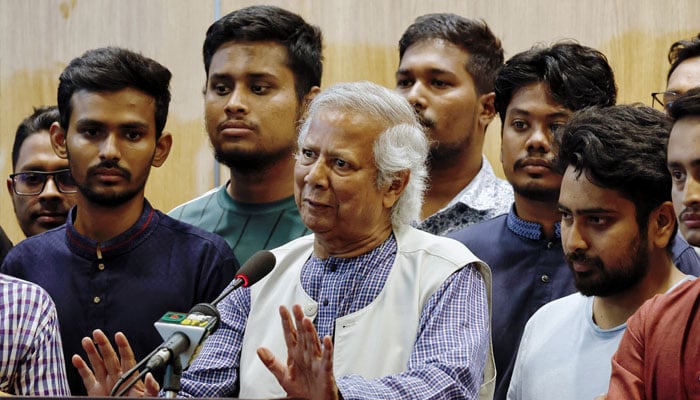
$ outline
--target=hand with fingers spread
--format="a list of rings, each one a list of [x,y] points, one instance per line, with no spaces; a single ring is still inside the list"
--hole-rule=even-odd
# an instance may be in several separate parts
[[[118,346],[119,356],[115,352],[107,337],[101,330],[97,329],[93,333],[93,338],[86,337],[82,339],[82,346],[88,357],[90,366],[78,355],[73,355],[72,364],[78,371],[86,388],[88,396],[108,396],[113,387],[123,373],[133,367],[136,363],[133,352],[125,335],[121,332],[115,333],[115,342]],[[145,383],[141,381],[137,382],[128,393],[128,397],[158,396],[159,385],[150,373],[146,376]]]
[[[288,309],[282,305],[279,310],[288,354],[286,365],[275,358],[270,350],[262,347],[258,349],[257,354],[266,367],[273,373],[289,397],[300,397],[315,400],[323,400],[338,399],[338,390],[333,373],[333,346],[330,336],[324,336],[322,345],[318,338],[317,332],[311,320],[304,316],[300,305],[294,305],[292,309],[293,318]]]

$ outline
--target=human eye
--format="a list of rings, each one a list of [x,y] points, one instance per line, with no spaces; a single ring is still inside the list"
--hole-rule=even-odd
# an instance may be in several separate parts
[[[672,178],[672,180],[674,184],[682,184],[685,182],[686,178],[686,174],[683,170],[675,168],[670,168],[669,171]]]
[[[399,89],[410,88],[413,84],[413,80],[405,77],[401,77],[397,79],[396,87]]]
[[[523,120],[517,119],[516,119],[511,122],[511,125],[515,131],[521,132],[526,130],[529,126],[527,122]]]
[[[77,132],[82,135],[89,138],[94,138],[99,136],[101,132],[99,127],[95,126],[86,125],[84,126],[80,126],[77,128]]]
[[[130,130],[125,133],[125,136],[128,140],[132,141],[136,141],[142,138],[144,135],[142,131],[134,130]]]
[[[226,84],[219,82],[213,82],[211,86],[212,91],[216,94],[220,96],[224,96],[229,94],[231,90],[230,86]]]
[[[258,95],[264,95],[270,92],[271,87],[269,84],[258,82],[251,84],[251,92]]]
[[[309,149],[301,149],[297,157],[297,160],[302,164],[309,164],[313,162],[316,158],[316,155],[314,151]]]
[[[593,215],[589,215],[587,218],[588,225],[589,224],[593,226],[602,227],[607,226],[611,219],[603,216]]]
[[[431,82],[432,86],[436,87],[437,88],[445,88],[449,86],[449,83],[443,80],[439,79],[433,79]]]
[[[25,185],[32,186],[37,186],[43,184],[45,178],[43,174],[31,172],[27,172],[20,175],[22,181]]]
[[[567,225],[571,225],[570,224],[573,219],[573,217],[571,213],[565,210],[560,209],[559,211],[561,215],[561,219],[562,223],[566,223]]]

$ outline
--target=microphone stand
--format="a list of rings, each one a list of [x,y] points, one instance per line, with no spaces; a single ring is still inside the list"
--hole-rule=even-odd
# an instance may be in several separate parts
[[[176,397],[180,390],[180,383],[182,372],[182,364],[179,357],[175,356],[170,359],[166,367],[163,386],[163,390],[166,398],[176,398]]]
[[[128,371],[122,375],[113,387],[110,393],[110,396],[120,397],[145,375],[145,373],[139,374],[133,379],[129,383],[118,395],[117,393],[118,389],[123,385],[127,378],[131,376],[145,365],[148,360],[159,350],[160,346],[155,349],[149,354]]]

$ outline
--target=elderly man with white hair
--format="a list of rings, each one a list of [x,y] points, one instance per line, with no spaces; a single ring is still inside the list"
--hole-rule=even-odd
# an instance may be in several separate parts
[[[418,219],[426,182],[427,140],[411,106],[398,95],[369,81],[335,85],[314,98],[299,134],[295,171],[295,199],[303,220],[313,233],[273,250],[278,263],[271,273],[252,288],[234,291],[218,305],[223,324],[204,345],[197,359],[183,375],[181,396],[263,398],[288,396],[314,399],[389,398],[478,398],[490,350],[489,312],[490,276],[487,267],[459,242],[425,233],[410,226]],[[103,333],[97,331],[93,338],[105,360],[101,359],[91,339],[83,341],[95,372],[94,376],[83,360],[75,360],[90,394],[103,395],[120,371],[135,365],[123,334],[116,337],[122,360],[121,370],[115,354]],[[158,384],[150,377],[130,395],[154,395]]]

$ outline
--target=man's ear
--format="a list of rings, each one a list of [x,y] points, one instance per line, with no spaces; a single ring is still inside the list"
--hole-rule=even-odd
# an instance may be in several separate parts
[[[156,143],[156,147],[154,157],[151,165],[155,167],[160,167],[164,163],[168,156],[172,145],[172,135],[167,132],[162,132],[160,137]]]
[[[13,183],[12,178],[10,178],[8,177],[6,181],[7,189],[10,196],[13,197],[14,195],[13,187]]]
[[[649,237],[657,248],[666,248],[675,230],[676,224],[676,218],[672,202],[668,201],[663,203],[653,211],[649,217]]]
[[[479,96],[478,100],[481,106],[480,111],[478,118],[482,126],[487,127],[490,122],[494,119],[496,114],[495,105],[495,92],[490,92]]]
[[[64,159],[67,159],[66,136],[66,131],[60,126],[58,122],[53,122],[49,130],[50,134],[52,147],[57,156]]]
[[[388,209],[392,208],[399,198],[402,193],[405,189],[409,181],[410,175],[410,170],[405,170],[398,172],[392,181],[384,191],[383,202],[383,206]]]
[[[309,92],[304,96],[303,101],[302,108],[302,115],[306,113],[311,102],[321,91],[320,87],[316,86],[313,86]]]

